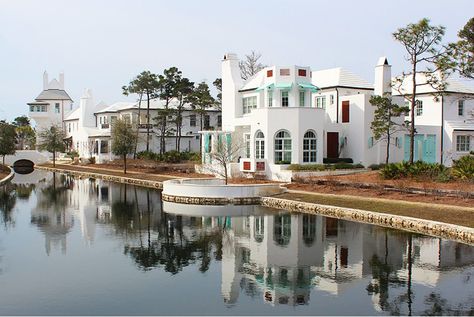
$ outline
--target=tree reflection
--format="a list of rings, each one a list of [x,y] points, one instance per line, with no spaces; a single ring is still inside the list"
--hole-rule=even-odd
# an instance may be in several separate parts
[[[12,212],[16,204],[17,195],[12,184],[8,183],[0,187],[0,209],[2,216],[2,222],[6,228],[10,226],[13,226],[15,222],[13,217]]]

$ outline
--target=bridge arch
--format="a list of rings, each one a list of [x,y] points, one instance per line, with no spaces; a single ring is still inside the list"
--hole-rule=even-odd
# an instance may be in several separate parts
[[[12,166],[14,171],[19,174],[28,174],[34,171],[34,167],[35,163],[32,161],[28,159],[20,159],[16,161],[15,161]]]

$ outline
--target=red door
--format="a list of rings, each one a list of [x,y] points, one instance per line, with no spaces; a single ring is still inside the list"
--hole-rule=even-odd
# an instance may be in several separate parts
[[[338,158],[339,156],[338,151],[339,153],[339,139],[338,132],[327,132],[327,158]]]

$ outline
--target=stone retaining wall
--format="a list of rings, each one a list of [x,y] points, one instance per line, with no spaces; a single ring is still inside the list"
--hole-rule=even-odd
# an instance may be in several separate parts
[[[469,244],[474,245],[474,228],[465,227],[428,220],[388,214],[367,211],[349,208],[309,203],[271,197],[261,197],[261,206],[305,213],[317,214],[346,220],[372,224],[380,226],[398,229],[457,241]]]
[[[80,178],[89,178],[100,179],[111,182],[122,183],[141,186],[145,187],[158,189],[162,190],[162,182],[149,180],[144,180],[126,177],[120,176],[109,175],[97,173],[81,171],[75,171],[49,167],[41,166],[35,166],[35,169],[48,170],[46,171],[57,172],[77,176]]]
[[[237,205],[256,205],[260,204],[261,197],[236,197],[232,198],[212,197],[197,197],[181,196],[162,194],[162,200],[164,201],[184,204],[205,205],[230,205],[228,204]]]
[[[8,175],[4,178],[0,180],[0,186],[1,186],[8,182],[12,179],[13,179],[15,174],[12,168],[11,168],[7,166],[6,166],[10,171],[9,175]]]

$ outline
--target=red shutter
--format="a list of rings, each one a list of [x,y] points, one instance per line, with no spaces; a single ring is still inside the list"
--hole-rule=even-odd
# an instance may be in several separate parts
[[[349,122],[350,119],[349,114],[349,101],[342,101],[342,123],[346,123]]]
[[[267,77],[273,77],[273,70],[267,70]]]
[[[251,162],[247,161],[244,161],[243,164],[243,170],[247,170],[246,171],[251,169]]]

